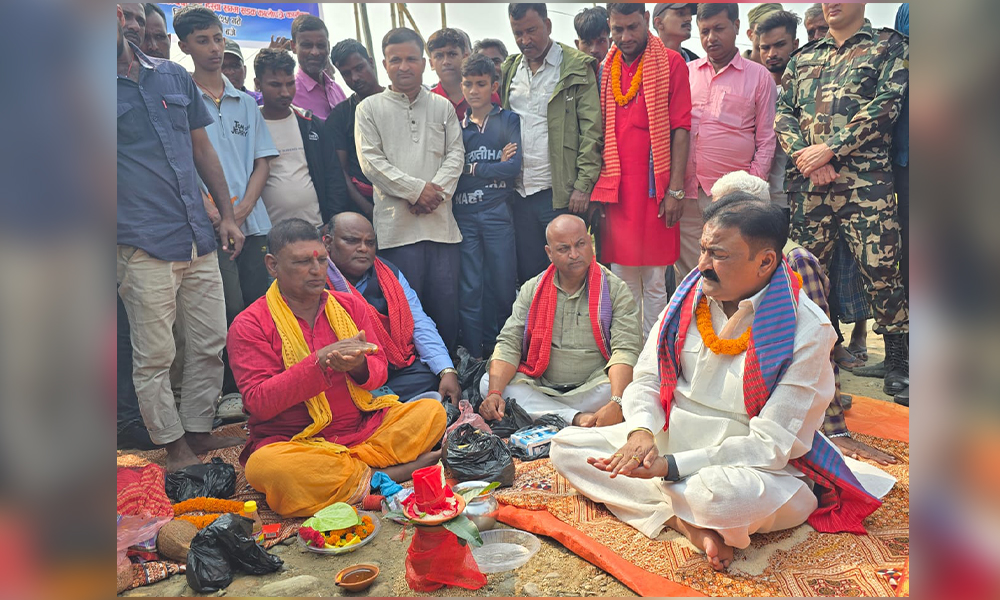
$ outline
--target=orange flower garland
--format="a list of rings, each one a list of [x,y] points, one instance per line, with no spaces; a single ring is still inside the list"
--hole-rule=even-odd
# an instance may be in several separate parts
[[[751,334],[752,327],[748,327],[745,333],[736,339],[721,339],[715,333],[707,298],[703,296],[699,302],[696,311],[696,319],[698,330],[706,346],[716,354],[735,356],[741,354],[747,350]]]
[[[242,513],[244,502],[203,497],[197,497],[173,505],[173,511],[176,518],[191,522],[199,529],[205,528],[225,513]],[[194,515],[184,514],[193,512],[201,512],[206,514]]]
[[[645,52],[641,59],[637,70],[632,79],[628,92],[622,96],[621,89],[621,82],[623,63],[622,52],[617,49],[612,63],[612,88],[616,103],[623,107],[636,98],[642,81],[645,56]]]

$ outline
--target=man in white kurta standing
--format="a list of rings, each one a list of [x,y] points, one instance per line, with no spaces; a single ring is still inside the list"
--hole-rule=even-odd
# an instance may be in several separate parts
[[[835,389],[829,356],[836,337],[826,315],[808,298],[780,253],[787,238],[787,220],[779,208],[738,191],[707,207],[698,268],[685,277],[647,342],[623,399],[624,424],[594,429],[566,428],[555,437],[550,451],[554,466],[581,494],[606,505],[616,516],[653,539],[667,526],[681,533],[703,552],[715,570],[728,569],[736,548],[747,548],[751,534],[795,527],[807,521],[820,532],[864,532],[862,521],[881,504],[863,488],[843,458],[818,431]],[[884,477],[876,484],[866,480],[866,486],[881,496],[892,486]]]

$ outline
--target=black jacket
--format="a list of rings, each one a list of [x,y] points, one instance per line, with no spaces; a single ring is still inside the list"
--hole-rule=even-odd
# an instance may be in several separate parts
[[[311,111],[301,109],[293,106],[293,110],[296,115],[304,146],[308,170],[318,197],[321,214],[324,223],[329,222],[333,215],[345,210],[349,201],[346,188],[346,183],[341,169],[327,169],[324,145],[322,138],[323,121],[313,115]]]

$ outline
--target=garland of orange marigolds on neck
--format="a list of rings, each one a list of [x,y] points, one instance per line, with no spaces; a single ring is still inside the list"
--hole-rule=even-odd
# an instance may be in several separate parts
[[[721,339],[715,333],[707,297],[703,296],[699,302],[696,311],[696,319],[698,330],[703,340],[704,344],[716,354],[735,356],[745,352],[748,348],[752,327],[748,327],[744,334],[736,339]]]
[[[622,96],[621,89],[621,82],[623,63],[622,51],[616,49],[616,53],[612,63],[612,88],[616,102],[618,105],[623,107],[636,98],[642,81],[645,55],[641,58],[638,68],[632,79],[628,92]]]

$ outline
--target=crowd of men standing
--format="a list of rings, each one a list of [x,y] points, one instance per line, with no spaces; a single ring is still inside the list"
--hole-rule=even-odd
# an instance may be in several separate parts
[[[752,8],[746,30],[753,47],[744,55],[736,48],[741,26],[737,3],[685,4],[608,4],[576,15],[576,48],[554,40],[545,4],[510,4],[509,22],[520,53],[511,55],[498,39],[471,40],[460,29],[444,28],[425,39],[407,27],[390,30],[380,44],[390,85],[379,83],[374,57],[353,38],[332,45],[324,21],[306,14],[293,20],[289,39],[279,38],[253,59],[254,92],[247,89],[248,69],[238,44],[224,38],[217,15],[201,5],[188,5],[171,15],[178,46],[195,64],[191,75],[171,60],[165,13],[154,4],[118,5],[118,447],[166,446],[172,467],[193,463],[195,454],[232,441],[208,436],[228,402],[240,409],[240,396],[225,351],[227,326],[272,285],[265,263],[271,226],[298,218],[328,233],[330,243],[363,248],[364,227],[342,223],[337,235],[330,226],[340,213],[357,212],[372,222],[378,255],[415,298],[409,303],[433,323],[448,355],[463,346],[474,359],[489,358],[511,312],[517,288],[549,267],[546,227],[562,213],[582,216],[597,242],[598,259],[628,286],[640,310],[643,337],[648,335],[678,281],[700,263],[703,213],[713,200],[712,187],[722,176],[740,170],[769,183],[770,199],[789,214],[791,239],[817,257],[830,277],[832,321],[859,322],[849,344],[834,351],[838,365],[883,378],[885,392],[908,404],[907,167],[908,4],[901,7],[895,30],[872,28],[862,4],[816,4],[804,14],[809,39],[801,48],[796,34],[802,18],[774,3]],[[865,366],[865,319],[873,315],[887,346],[884,364]],[[428,366],[443,395],[454,397],[454,365],[446,355]],[[697,32],[704,58],[680,45]],[[423,83],[427,56],[439,82],[432,88]],[[348,98],[334,79],[337,73],[354,93]],[[353,287],[368,276],[344,272]]]

